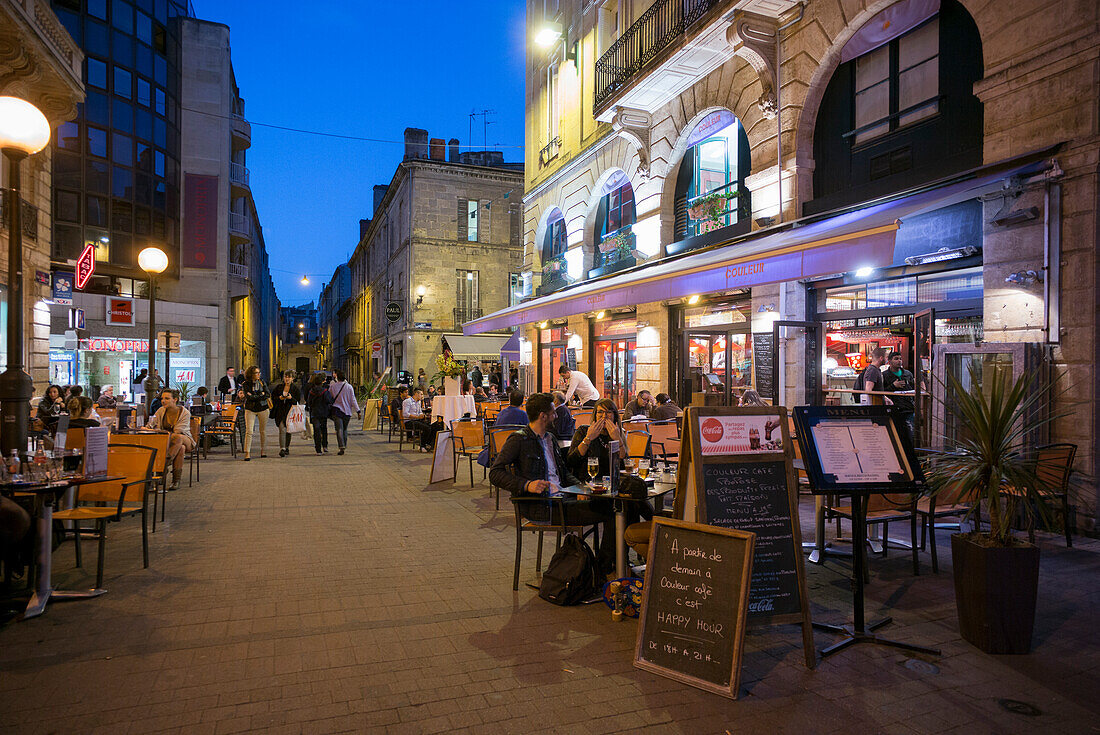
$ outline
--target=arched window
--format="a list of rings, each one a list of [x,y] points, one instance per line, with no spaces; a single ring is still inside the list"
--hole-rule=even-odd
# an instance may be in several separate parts
[[[541,249],[542,261],[544,265],[559,256],[564,254],[567,248],[566,225],[564,217],[560,209],[554,208],[548,219]]]
[[[749,190],[743,185],[750,168],[750,152],[746,133],[739,120],[730,111],[718,110],[704,117],[695,127],[688,139],[689,146],[679,167],[676,183],[675,220],[676,239],[681,240],[740,223],[747,223],[750,210]]]
[[[606,192],[601,198],[597,211],[597,245],[594,263],[596,268],[633,258],[634,238],[631,228],[636,220],[635,204],[633,188],[623,172],[619,171],[611,177],[604,186]]]

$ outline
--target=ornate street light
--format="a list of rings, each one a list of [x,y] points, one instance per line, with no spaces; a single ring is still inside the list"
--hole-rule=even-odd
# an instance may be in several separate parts
[[[50,124],[40,110],[25,100],[8,96],[0,96],[0,147],[9,167],[8,214],[9,251],[8,258],[7,367],[0,377],[0,443],[4,456],[8,456],[13,449],[21,453],[26,452],[30,404],[33,393],[33,381],[24,368],[24,339],[21,172],[21,161],[45,148],[50,139]]]
[[[146,393],[146,400],[147,414],[157,389],[156,381],[154,375],[156,348],[155,302],[156,276],[164,271],[168,265],[168,255],[159,248],[151,246],[142,250],[138,255],[138,264],[148,275],[149,311],[148,373],[144,385]]]

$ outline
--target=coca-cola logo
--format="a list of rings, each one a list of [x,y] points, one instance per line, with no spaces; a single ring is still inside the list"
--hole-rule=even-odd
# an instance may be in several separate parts
[[[724,433],[722,424],[718,419],[712,418],[707,418],[701,425],[701,432],[704,439],[709,442],[716,443],[722,439]]]

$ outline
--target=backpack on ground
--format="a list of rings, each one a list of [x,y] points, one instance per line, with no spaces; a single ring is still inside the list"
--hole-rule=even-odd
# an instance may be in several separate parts
[[[597,589],[597,567],[594,553],[585,541],[577,535],[571,533],[565,535],[560,549],[555,553],[542,577],[539,593],[541,598],[557,605],[567,606],[579,604],[593,595]]]

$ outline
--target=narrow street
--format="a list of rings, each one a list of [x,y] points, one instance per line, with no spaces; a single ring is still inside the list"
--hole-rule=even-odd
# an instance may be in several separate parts
[[[464,467],[457,482],[425,487],[429,457],[388,443],[381,434],[353,431],[348,455],[319,457],[299,440],[289,458],[231,462],[225,447],[202,466],[202,482],[169,495],[168,520],[151,538],[151,568],[141,569],[139,524],[134,518],[111,526],[106,562],[108,594],[96,600],[53,604],[41,618],[0,628],[0,731],[26,733],[433,732],[637,732],[729,733],[1095,732],[1100,661],[1095,620],[1100,591],[1077,580],[1095,578],[1100,566],[1100,543],[1080,536],[1074,548],[1042,536],[1043,568],[1033,654],[990,658],[958,638],[948,552],[937,576],[922,553],[922,576],[913,578],[905,551],[873,561],[867,605],[872,618],[887,605],[896,622],[882,634],[943,649],[943,657],[918,660],[886,647],[859,646],[804,670],[796,628],[749,630],[740,698],[733,702],[633,668],[635,621],[614,622],[604,605],[562,608],[541,601],[531,589],[511,590],[514,537],[510,503],[495,512],[486,481],[470,489]],[[845,565],[807,566],[815,620],[842,621],[851,609]],[[71,543],[55,556],[58,586],[88,585],[94,574],[94,547],[88,547],[83,571],[74,569]],[[526,540],[522,575],[533,573],[534,542]]]

